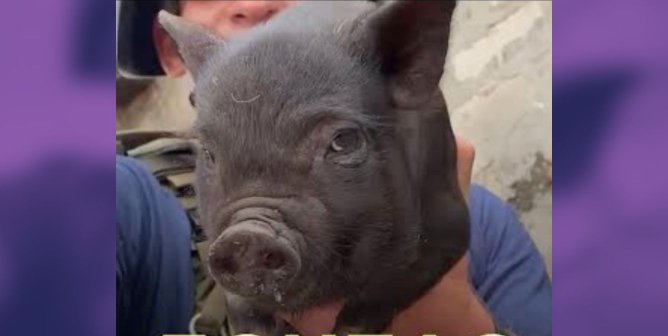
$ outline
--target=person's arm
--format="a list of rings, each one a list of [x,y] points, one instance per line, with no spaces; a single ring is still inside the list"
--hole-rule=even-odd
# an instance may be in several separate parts
[[[470,196],[471,224],[470,271],[473,284],[479,296],[493,316],[496,324],[502,330],[508,330],[519,336],[534,336],[551,335],[551,305],[552,301],[551,286],[543,260],[529,235],[510,206],[482,187],[472,186]]]
[[[191,235],[189,222],[183,209],[174,196],[170,194],[161,187],[155,177],[139,161],[127,157],[117,156],[116,161],[116,305],[117,320],[116,325],[118,335],[153,335],[187,333],[194,306],[194,289],[193,268],[191,258]]]

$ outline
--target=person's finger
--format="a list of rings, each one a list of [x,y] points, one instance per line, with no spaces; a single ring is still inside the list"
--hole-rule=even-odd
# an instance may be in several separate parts
[[[277,313],[278,317],[288,322],[298,331],[300,336],[318,336],[327,334],[331,334],[335,326],[336,319],[343,306],[343,302],[336,302],[326,305],[312,308],[298,314]]]
[[[475,150],[472,144],[467,140],[459,136],[455,136],[457,151],[457,172],[459,185],[465,199],[468,203],[468,198],[471,181],[473,165],[475,157]]]

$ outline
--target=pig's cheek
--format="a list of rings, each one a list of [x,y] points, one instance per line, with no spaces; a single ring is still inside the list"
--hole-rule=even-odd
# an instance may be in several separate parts
[[[200,222],[203,227],[208,238],[213,239],[217,237],[221,233],[224,228],[219,217],[221,207],[219,203],[220,202],[217,197],[218,192],[210,187],[200,188],[197,193],[198,201],[198,207],[197,211],[200,218]]]
[[[320,199],[312,197],[307,197],[298,202],[293,202],[283,206],[284,214],[287,223],[294,231],[296,244],[299,251],[303,258],[322,264],[325,259],[327,251],[331,251],[331,238],[334,234],[331,230],[331,226],[329,212],[326,207]]]

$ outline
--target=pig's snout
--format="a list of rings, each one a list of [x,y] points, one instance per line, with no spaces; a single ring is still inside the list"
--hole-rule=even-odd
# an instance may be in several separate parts
[[[286,238],[276,226],[284,226],[280,223],[269,223],[261,220],[254,219],[243,221],[233,225],[227,229],[215,240],[210,249],[209,267],[212,273],[224,287],[243,296],[250,296],[265,295],[274,297],[285,289],[288,283],[299,271],[301,267],[301,259],[294,242]]]

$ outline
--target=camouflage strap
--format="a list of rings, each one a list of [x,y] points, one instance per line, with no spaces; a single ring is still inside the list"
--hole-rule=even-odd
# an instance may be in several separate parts
[[[190,221],[192,229],[192,246],[191,251],[196,282],[196,297],[195,316],[191,324],[194,328],[194,332],[210,336],[228,336],[227,328],[224,297],[220,288],[208,274],[206,265],[208,254],[208,246],[203,232],[198,222],[196,197],[194,187],[195,150],[193,141],[176,132],[152,131],[125,131],[117,133],[117,154],[132,157],[139,160],[145,164],[164,189],[174,194],[184,209]]]
[[[127,130],[125,131],[119,131],[116,133],[117,149],[117,154],[125,155],[125,151],[121,152],[118,152],[120,144],[121,149],[131,149],[139,147],[154,140],[162,138],[174,138],[183,139],[184,137],[177,132],[165,131],[145,131]]]

